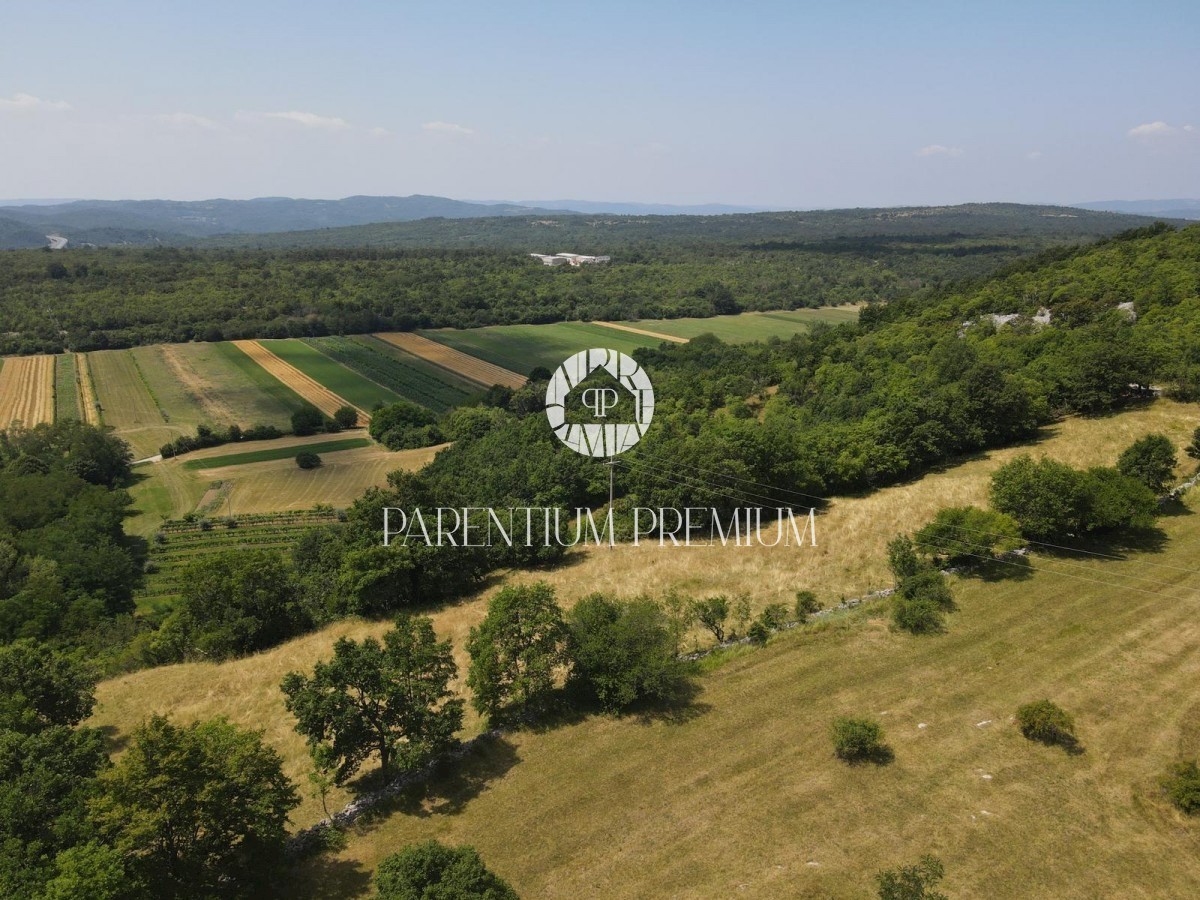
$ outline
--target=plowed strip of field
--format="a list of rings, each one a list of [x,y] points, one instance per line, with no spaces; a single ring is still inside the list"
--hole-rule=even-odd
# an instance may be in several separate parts
[[[497,365],[479,359],[419,335],[408,332],[377,333],[377,337],[425,360],[484,386],[499,384],[512,388],[518,388],[524,385],[527,379],[523,376]]]
[[[79,400],[84,420],[87,424],[98,426],[102,424],[101,416],[98,407],[98,403],[89,362],[85,353],[77,353],[76,358],[76,375],[79,387]]]
[[[324,386],[277,356],[259,342],[251,340],[239,340],[231,342],[262,368],[330,417],[342,406],[354,406]],[[359,423],[365,426],[369,425],[371,417],[367,411],[355,406],[359,413]]]
[[[46,355],[8,358],[0,372],[0,428],[7,428],[18,421],[29,427],[42,423],[51,423],[54,419],[54,357]]]
[[[681,343],[687,343],[689,338],[666,334],[622,324],[613,322],[599,321],[594,321],[593,324],[599,325],[618,330],[651,337],[670,342]]]

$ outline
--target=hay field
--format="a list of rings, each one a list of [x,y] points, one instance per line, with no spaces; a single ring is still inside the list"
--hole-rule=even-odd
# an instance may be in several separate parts
[[[317,469],[301,470],[292,457],[281,459],[196,469],[195,475],[204,483],[221,482],[228,484],[228,503],[222,506],[222,515],[229,508],[236,514],[263,513],[310,509],[319,503],[339,508],[346,508],[362,496],[368,488],[386,484],[387,473],[400,469],[420,469],[445,445],[406,451],[393,452],[377,445],[372,446],[321,453],[322,465]]]
[[[0,429],[6,429],[18,422],[28,427],[43,423],[53,423],[55,415],[54,386],[55,382],[55,357],[47,355],[6,358],[0,370]]]
[[[232,343],[272,376],[327,415],[331,416],[343,405],[354,405],[277,355],[259,341],[239,340]],[[369,424],[370,416],[365,410],[357,407],[359,412],[359,422],[364,425]]]
[[[55,356],[54,394],[55,400],[55,421],[81,419],[81,412],[78,377],[75,354],[65,353]]]
[[[451,372],[485,386],[498,384],[513,388],[519,388],[526,382],[526,377],[502,366],[422,336],[411,332],[392,332],[375,335],[379,339]]]
[[[80,405],[84,421],[92,425],[100,425],[104,424],[103,413],[96,392],[95,385],[89,361],[85,353],[74,353]]]
[[[796,590],[811,586],[826,603],[844,593],[854,597],[886,581],[882,546],[894,533],[921,525],[929,513],[943,505],[983,501],[990,472],[1020,450],[1004,450],[930,475],[919,481],[836,503],[818,524],[818,550],[758,550],[745,548],[637,549],[628,546],[572,554],[565,566],[537,573],[512,573],[500,582],[545,580],[556,586],[561,600],[568,605],[593,590],[613,590],[624,596],[676,586],[697,595],[746,589],[757,607],[777,599],[790,600]],[[291,731],[277,688],[280,677],[291,669],[310,668],[341,634],[381,634],[388,623],[342,622],[251,658],[223,664],[191,663],[145,671],[102,683],[95,721],[124,733],[149,713],[171,711],[188,718],[226,715],[243,724],[266,728],[271,741],[284,756],[289,776],[303,784],[307,762],[303,741]],[[1109,461],[1129,442],[1148,431],[1165,431],[1177,439],[1200,423],[1198,407],[1162,402],[1109,419],[1069,420],[1031,450],[1078,464]],[[440,635],[453,638],[460,667],[464,666],[463,646],[469,628],[481,619],[487,598],[498,584],[463,602],[432,612]],[[368,833],[356,852],[369,861],[387,845],[405,842],[422,823],[442,830],[450,825],[441,818],[413,822],[401,815],[390,818],[388,827],[405,829],[372,839]],[[536,886],[535,894],[569,889],[574,883],[561,871],[545,882],[533,869],[519,887]],[[569,812],[547,797],[556,781],[532,795],[530,813],[562,817]],[[590,745],[601,734],[625,731],[633,725],[599,720],[573,740]],[[302,826],[320,818],[319,805],[307,798],[294,820]],[[1184,525],[1200,530],[1197,518],[1179,517],[1163,521],[1169,535]],[[556,864],[522,842],[522,850],[548,872]],[[733,686],[731,704],[749,701],[755,688]],[[841,651],[836,650],[814,669],[813,677],[822,677]],[[710,743],[732,740],[733,733],[719,728],[704,739]],[[997,633],[988,637],[986,622],[980,639],[999,646],[1010,639]],[[541,762],[522,772],[535,780],[550,762]],[[614,786],[589,783],[598,796]],[[554,732],[543,739],[562,741],[568,732]],[[1119,595],[1137,600],[1146,595],[1119,590]],[[466,733],[475,733],[479,723],[469,718]],[[1200,543],[1199,533],[1185,536],[1191,544]],[[859,676],[852,670],[840,676],[852,681]],[[1019,598],[1026,582],[1011,587]],[[651,732],[634,730],[634,742]],[[874,626],[869,632],[894,640]],[[795,686],[781,696],[798,696]],[[1008,597],[995,608],[1012,605]]]

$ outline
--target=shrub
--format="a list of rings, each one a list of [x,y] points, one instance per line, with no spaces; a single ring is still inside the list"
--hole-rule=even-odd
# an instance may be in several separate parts
[[[933,889],[944,878],[944,867],[937,857],[925,854],[916,865],[898,867],[876,873],[879,900],[947,900],[947,896]]]
[[[353,406],[345,405],[338,408],[334,413],[333,420],[344,429],[355,428],[358,423],[358,412]]]
[[[205,531],[206,532],[212,529],[213,525],[210,519],[206,518],[199,518],[198,525],[201,531]]]
[[[781,603],[773,603],[767,605],[760,614],[759,619],[769,630],[777,631],[783,628],[787,623],[787,608],[785,604]]]
[[[603,708],[611,712],[620,712],[639,702],[669,700],[675,698],[686,683],[686,670],[675,654],[671,627],[664,612],[649,598],[619,601],[601,594],[594,594],[580,601],[570,612],[571,652],[575,665],[574,681],[593,695]]]
[[[891,753],[883,739],[883,731],[881,725],[873,719],[842,717],[834,720],[831,726],[831,734],[835,754],[838,758],[848,762],[857,762],[870,761],[883,762],[890,759]]]
[[[1191,458],[1200,460],[1200,426],[1193,433],[1191,441],[1184,452]]]
[[[295,458],[297,466],[302,469],[309,470],[320,467],[322,463],[321,457],[317,453],[310,451],[304,451],[297,454]]]
[[[1142,437],[1121,453],[1117,463],[1117,469],[1123,475],[1134,478],[1143,484],[1156,494],[1162,494],[1169,488],[1176,463],[1176,447],[1166,435],[1156,433]]]
[[[374,876],[379,900],[516,900],[518,896],[509,884],[486,868],[478,853],[470,846],[447,847],[434,839],[405,848],[385,858],[380,864]]]
[[[1063,709],[1047,699],[1024,704],[1018,708],[1016,715],[1017,723],[1023,735],[1028,739],[1051,745],[1057,745],[1070,749],[1076,747],[1078,742],[1074,730],[1073,718]]]
[[[898,535],[887,545],[888,564],[898,587],[903,579],[915,574],[921,570],[923,564],[916,553],[912,540],[907,535]]]
[[[382,408],[373,414],[369,427],[370,436],[392,450],[414,449],[439,443],[443,437],[437,425],[437,417],[430,410],[411,402],[403,400]]]
[[[934,518],[913,536],[916,551],[931,557],[939,558],[952,565],[969,563],[981,556],[997,557],[1020,547],[1023,543],[1020,526],[1012,517],[1003,513],[971,506],[942,508]]]
[[[907,600],[920,600],[929,601],[943,611],[952,611],[956,608],[947,578],[937,569],[926,569],[904,579],[900,584],[899,591],[901,597]]]
[[[945,629],[945,620],[941,607],[933,600],[918,598],[912,599],[899,595],[895,600],[893,607],[893,623],[897,628],[918,635],[942,633]]]
[[[1163,779],[1163,786],[1171,802],[1183,812],[1189,815],[1200,813],[1200,768],[1195,760],[1177,763],[1173,766],[1170,774]]]
[[[769,640],[772,629],[766,625],[761,617],[753,622],[748,630],[748,638],[755,644],[763,645]]]
[[[821,610],[821,606],[814,592],[807,590],[797,591],[794,610],[797,621],[803,624],[809,620],[810,616]]]

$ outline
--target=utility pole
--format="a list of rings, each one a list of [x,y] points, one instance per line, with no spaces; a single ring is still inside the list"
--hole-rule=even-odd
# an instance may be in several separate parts
[[[612,543],[610,543],[610,548],[615,549],[615,532],[616,526],[615,511],[613,507],[614,499],[614,491],[615,457],[610,455],[607,464],[609,468],[610,475],[609,482],[609,495],[608,514],[612,521]]]

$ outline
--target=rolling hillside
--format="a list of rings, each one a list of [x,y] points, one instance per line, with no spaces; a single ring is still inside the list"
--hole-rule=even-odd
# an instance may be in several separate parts
[[[950,896],[1053,897],[1135,896],[1146,871],[1178,897],[1200,884],[1199,826],[1185,822],[1162,801],[1155,779],[1177,756],[1199,752],[1200,633],[1191,620],[1200,585],[1192,560],[1200,532],[1194,497],[1161,522],[1161,552],[1132,551],[1124,561],[1035,558],[1032,571],[999,581],[956,579],[957,611],[946,636],[921,639],[888,631],[881,604],[777,638],[763,651],[742,652],[700,679],[700,692],[687,713],[664,720],[589,718],[553,730],[513,734],[351,831],[344,852],[309,863],[297,874],[309,897],[361,897],[371,867],[405,842],[431,837],[471,844],[525,896],[713,895],[863,897],[873,871],[934,851],[945,861]],[[658,591],[673,585],[693,595],[746,588],[757,606],[812,587],[826,604],[884,583],[883,545],[897,530],[914,526],[941,505],[984,501],[989,474],[1019,447],[979,456],[914,482],[838,501],[819,519],[819,548],[785,553],[729,547],[673,552],[644,547],[578,553],[557,570],[509,577],[549,580],[568,605],[589,590]],[[303,784],[307,765],[304,744],[293,731],[276,686],[283,674],[327,656],[337,636],[380,634],[388,624],[347,620],[253,657],[223,664],[189,663],[135,673],[101,684],[94,724],[111,727],[117,740],[152,711],[189,719],[221,715],[260,729],[283,754],[288,775]],[[1135,436],[1164,430],[1177,440],[1200,424],[1196,405],[1159,402],[1110,418],[1065,420],[1032,447],[1033,452],[1082,464],[1109,463]],[[832,758],[826,732],[830,718],[847,713],[876,714],[884,723],[897,760],[888,767],[847,768]],[[1017,704],[1050,695],[1076,714],[1086,752],[1078,758],[1025,742],[1008,720]],[[461,670],[466,633],[481,617],[488,591],[433,613],[438,632],[453,639]],[[309,797],[293,818],[298,827],[321,818],[320,804]]]

